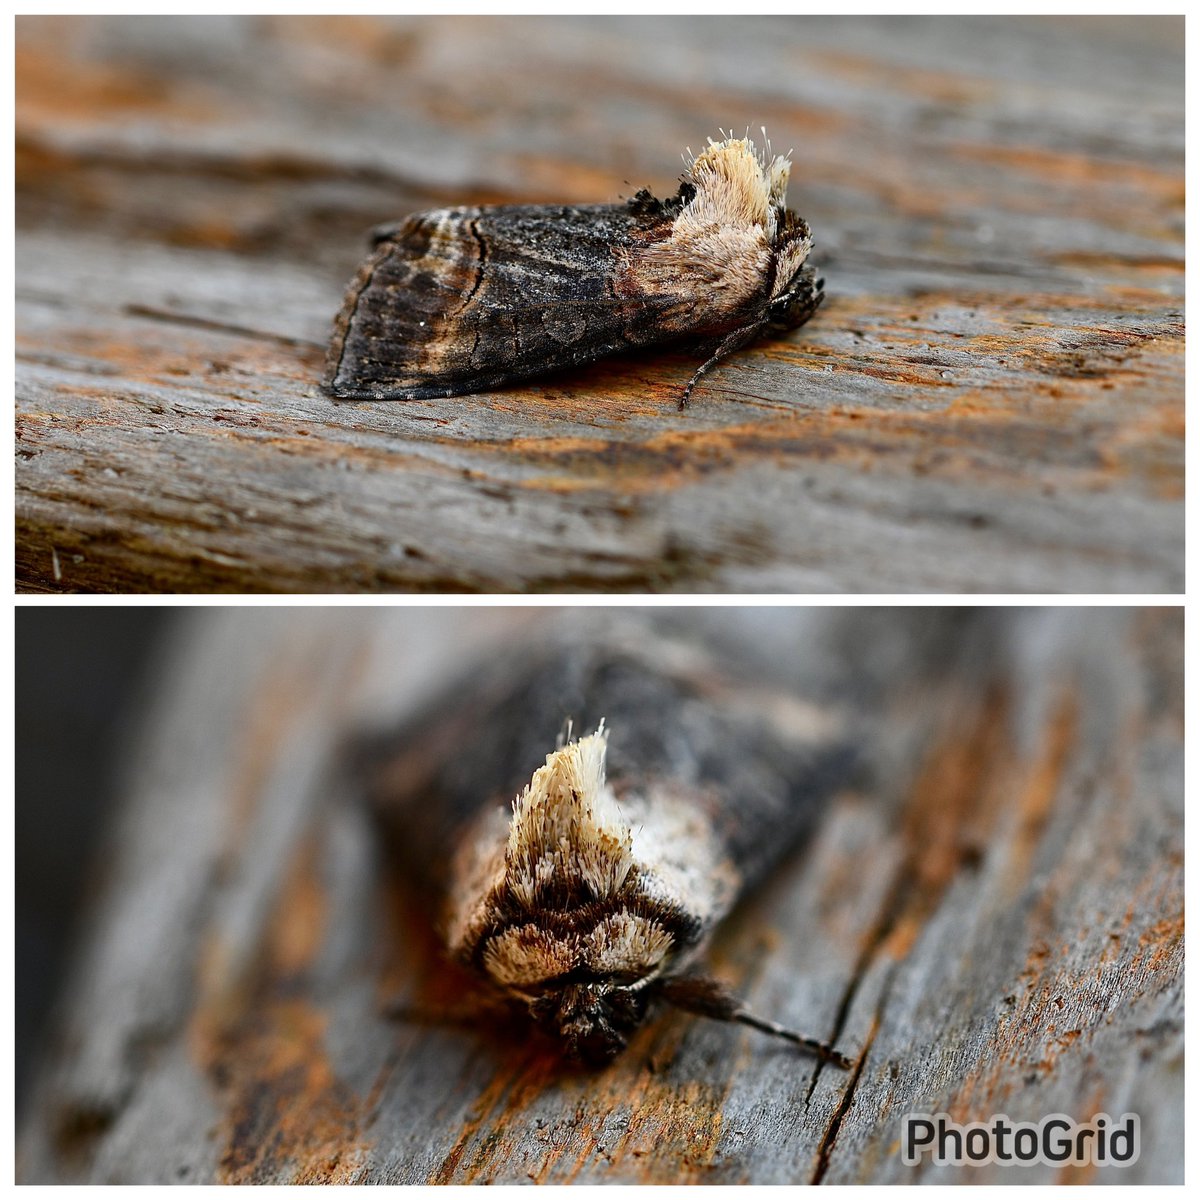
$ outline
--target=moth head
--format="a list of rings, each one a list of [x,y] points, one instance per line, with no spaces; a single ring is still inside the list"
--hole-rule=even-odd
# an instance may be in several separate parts
[[[645,989],[620,983],[609,978],[556,983],[528,1001],[530,1014],[539,1027],[559,1040],[566,1054],[574,1060],[590,1065],[601,1065],[610,1061],[624,1049],[630,1036],[646,1015],[649,997]]]
[[[780,331],[789,330],[804,322],[812,313],[814,305],[814,288],[820,288],[811,269],[805,266],[812,246],[811,233],[807,223],[791,211],[784,211],[780,218],[774,251],[776,260],[775,281],[766,310],[766,318],[769,325]]]
[[[814,305],[813,301],[814,285],[811,271],[798,271],[788,287],[768,304],[766,318],[769,325],[779,332],[786,332],[807,320],[812,313]]]
[[[597,732],[553,751],[515,802],[505,855],[501,890],[506,898],[503,917],[492,922],[480,942],[476,959],[490,981],[527,1008],[536,1024],[560,1041],[567,1056],[591,1064],[605,1063],[619,1053],[646,1013],[650,986],[658,980],[676,951],[676,933],[649,911],[634,857],[634,833],[605,778],[607,735],[602,723]]]

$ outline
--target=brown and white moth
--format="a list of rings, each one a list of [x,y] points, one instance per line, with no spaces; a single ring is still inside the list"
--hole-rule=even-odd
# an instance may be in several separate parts
[[[724,358],[765,333],[787,331],[808,321],[823,299],[823,282],[806,262],[812,245],[809,225],[784,204],[790,161],[756,149],[749,139],[730,138],[710,144],[688,164],[675,197],[660,201],[644,188],[625,204],[581,206],[499,206],[452,208],[423,213],[373,231],[374,250],[351,283],[329,347],[324,387],[335,398],[379,400],[432,398],[474,393],[641,347],[688,341],[707,356],[682,391],[681,409],[700,377]]]
[[[559,1042],[566,1056],[594,1065],[611,1060],[655,1007],[667,1005],[722,1021],[739,1022],[790,1041],[824,1061],[848,1068],[844,1054],[754,1014],[724,985],[704,971],[701,961],[711,933],[737,900],[810,828],[821,805],[846,778],[854,751],[803,705],[771,693],[760,711],[741,699],[730,705],[706,675],[638,663],[603,649],[580,647],[527,666],[516,685],[493,690],[485,678],[475,680],[483,694],[469,716],[447,710],[423,729],[403,731],[390,766],[373,771],[374,805],[394,831],[405,879],[415,874],[435,879],[443,897],[442,933],[449,955],[477,975],[481,995],[506,1001]],[[480,797],[482,775],[508,777],[529,752],[526,718],[536,728],[564,702],[574,708],[583,692],[621,712],[626,723],[613,726],[617,770],[609,778],[607,726],[549,752],[508,808]]]
[[[456,863],[447,931],[450,953],[527,1010],[537,1025],[559,1038],[570,1058],[601,1064],[619,1054],[655,999],[699,1015],[743,1023],[786,1039],[826,1061],[848,1068],[850,1062],[832,1047],[754,1015],[718,980],[690,969],[717,922],[729,911],[742,883],[736,861],[721,842],[715,822],[691,793],[664,784],[628,792],[619,804],[606,779],[607,733],[602,723],[595,733],[551,752],[513,805],[511,820],[493,810],[472,827]]]

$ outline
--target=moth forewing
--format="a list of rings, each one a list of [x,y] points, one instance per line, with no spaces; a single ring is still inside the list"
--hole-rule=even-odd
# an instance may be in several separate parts
[[[789,164],[782,158],[766,159],[746,138],[711,142],[689,165],[676,196],[662,202],[643,190],[625,205],[472,207],[437,210],[376,230],[375,249],[350,286],[330,344],[324,386],[336,398],[417,399],[473,393],[636,348],[680,341],[704,343],[710,356],[688,384],[682,403],[701,374],[729,353],[770,329],[789,328],[806,321],[821,301],[820,282],[802,274],[812,242],[807,225],[783,205]],[[804,293],[804,302],[779,303],[794,293]]]

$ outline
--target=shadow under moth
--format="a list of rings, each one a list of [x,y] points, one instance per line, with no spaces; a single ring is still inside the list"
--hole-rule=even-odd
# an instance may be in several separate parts
[[[644,189],[623,205],[459,207],[422,213],[373,231],[374,250],[349,287],[329,348],[324,387],[335,398],[377,400],[421,399],[475,393],[627,351],[670,343],[689,343],[705,358],[680,395],[682,409],[700,377],[728,355],[768,332],[784,332],[807,322],[823,299],[823,282],[806,262],[812,245],[809,225],[784,204],[790,161],[757,149],[747,138],[710,142],[689,164],[673,197],[662,201]]]
[[[828,800],[846,781],[856,757],[843,727],[825,709],[768,688],[761,694],[713,675],[708,665],[659,655],[654,662],[597,644],[532,654],[484,672],[421,723],[359,747],[359,759],[373,807],[390,838],[398,874],[432,892],[445,952],[475,975],[480,1000],[513,1008],[556,1041],[566,1057],[594,1066],[613,1059],[652,1010],[665,1006],[749,1026],[787,1040],[822,1061],[850,1067],[840,1051],[755,1014],[703,966],[704,951],[721,918],[809,831]],[[565,709],[587,718],[604,709],[612,721],[595,720],[594,732],[545,752]]]

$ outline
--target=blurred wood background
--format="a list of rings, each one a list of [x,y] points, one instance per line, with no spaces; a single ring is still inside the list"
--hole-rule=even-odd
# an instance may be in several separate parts
[[[142,735],[128,751],[120,818],[111,830],[76,964],[17,1148],[22,1182],[1015,1182],[1183,1182],[1183,623],[1180,609],[935,610],[626,610],[192,610],[160,663]],[[586,637],[644,647],[647,666],[676,647],[707,659],[765,713],[780,692],[838,714],[864,751],[861,775],[830,803],[811,841],[732,917],[715,944],[711,962],[760,1011],[833,1039],[856,1060],[852,1073],[828,1070],[751,1031],[668,1013],[641,1030],[623,1056],[600,1073],[573,1073],[520,1031],[389,1024],[378,1012],[389,999],[440,983],[426,915],[403,909],[365,805],[338,764],[349,736],[418,717],[435,725],[408,746],[413,778],[473,769],[470,751],[438,755],[435,698],[466,670],[462,711],[477,702],[473,668],[525,644]],[[1130,1169],[903,1167],[898,1156],[899,1118],[908,1111],[947,1112],[958,1120],[1140,1114],[1142,1158]],[[493,715],[524,738],[521,711]],[[678,732],[664,712],[662,738]]]
[[[1181,591],[1183,584],[1184,111],[1182,19],[528,19],[138,18],[21,17],[17,21],[17,370],[16,575],[21,590],[62,591]],[[452,203],[613,201],[643,185],[673,191],[681,151],[724,129],[765,125],[778,149],[795,148],[791,204],[812,222],[829,301],[809,327],[744,351],[707,379],[686,414],[674,405],[695,360],[682,353],[648,353],[470,399],[335,406],[316,389],[331,323],[373,223]]]

